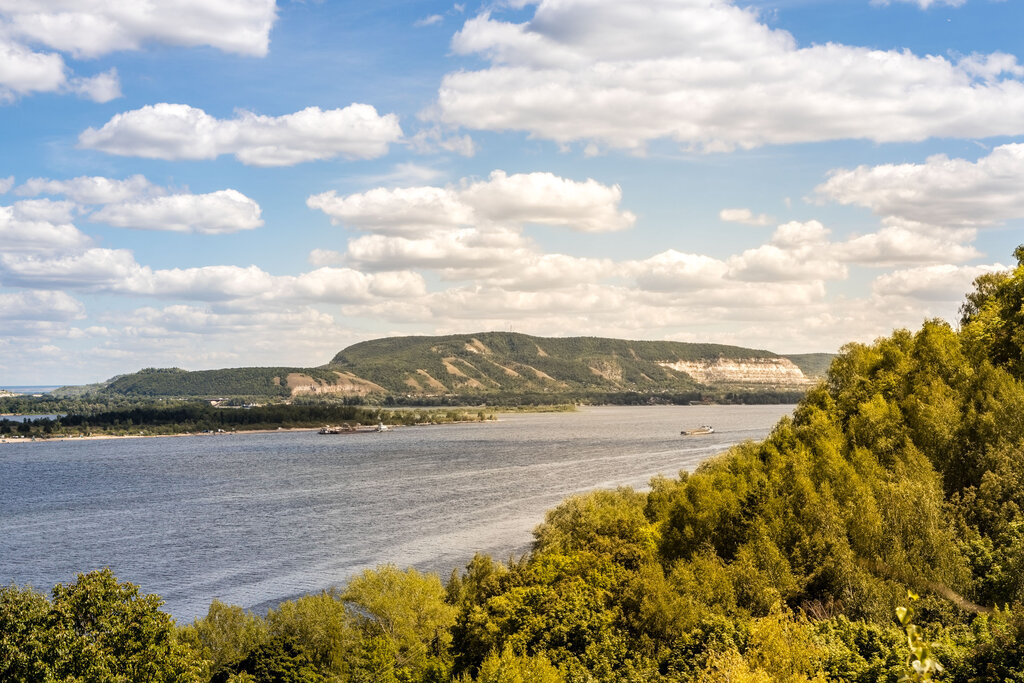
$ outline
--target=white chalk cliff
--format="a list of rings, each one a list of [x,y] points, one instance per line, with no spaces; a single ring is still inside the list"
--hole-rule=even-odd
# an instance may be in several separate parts
[[[661,366],[686,373],[701,384],[738,383],[742,384],[797,385],[803,386],[813,382],[793,362],[785,358],[764,358],[732,359],[718,358],[693,361],[658,362]]]

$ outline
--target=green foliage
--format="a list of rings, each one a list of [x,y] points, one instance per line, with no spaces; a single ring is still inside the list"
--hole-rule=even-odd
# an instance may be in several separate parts
[[[0,679],[7,681],[64,681],[68,683],[167,683],[205,680],[206,664],[195,650],[177,636],[171,617],[159,609],[162,602],[156,595],[141,595],[136,585],[118,582],[108,568],[86,574],[79,574],[76,583],[55,586],[51,601],[31,590],[8,587],[0,590]]]
[[[593,556],[596,560],[613,563],[628,569],[634,569],[654,560],[657,544],[656,531],[645,516],[646,496],[622,487],[616,491],[600,491],[585,495],[572,497],[547,514],[545,522],[534,531],[536,552],[546,554]]]
[[[452,660],[449,647],[456,608],[446,602],[446,593],[436,575],[425,575],[413,570],[401,571],[391,566],[384,566],[353,578],[342,592],[334,590],[287,601],[270,610],[265,619],[215,601],[206,616],[181,630],[181,638],[203,653],[209,664],[212,681],[251,681],[258,683],[285,681],[436,683],[449,680]]]
[[[358,627],[364,638],[378,639],[383,645],[399,680],[416,680],[426,672],[449,668],[448,651],[451,640],[450,630],[455,620],[455,609],[445,601],[446,594],[437,575],[423,574],[413,569],[403,571],[389,565],[364,572],[349,582],[340,599],[352,609]]]
[[[967,296],[967,300],[961,309],[961,323],[964,336],[975,352],[981,354],[995,365],[1004,366],[1015,376],[1020,377],[1024,374],[1024,249],[1022,244],[1014,253],[1018,261],[1017,267],[1011,272],[983,274],[975,280],[975,291]]]
[[[972,624],[973,640],[971,649],[962,665],[962,671],[957,672],[958,678],[963,680],[1014,681],[1024,681],[1024,619],[1019,606],[1014,609],[998,609],[990,614],[983,614]]]
[[[337,374],[321,368],[255,367],[199,371],[186,371],[179,368],[149,368],[116,378],[106,384],[103,393],[115,395],[142,397],[200,397],[209,398],[239,396],[264,398],[289,396],[291,392],[287,385],[288,374],[305,375],[322,384],[331,385],[337,383]]]
[[[250,653],[268,640],[268,631],[265,623],[262,619],[235,606],[225,604],[216,599],[211,603],[206,617],[196,621],[179,632],[182,641],[188,643],[210,663],[209,669],[213,680],[218,680],[234,668]]]
[[[44,596],[28,588],[21,589],[16,586],[2,586],[0,590],[0,680],[19,683],[45,680],[49,669],[50,651],[53,635],[48,632],[47,622],[51,605]]]
[[[932,651],[932,644],[926,641],[920,627],[913,623],[914,612],[913,607],[900,606],[896,608],[896,614],[902,627],[905,631],[909,653],[907,657],[907,663],[908,673],[900,678],[900,681],[930,681],[944,670],[941,664],[934,657]],[[912,592],[908,592],[909,601],[917,601],[920,597]]]
[[[507,645],[500,653],[492,652],[483,661],[478,675],[475,679],[465,675],[458,679],[458,683],[564,683],[565,679],[559,671],[542,655],[532,656],[517,655]]]

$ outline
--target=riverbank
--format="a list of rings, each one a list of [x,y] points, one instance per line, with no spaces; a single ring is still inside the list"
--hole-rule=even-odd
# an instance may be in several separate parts
[[[263,429],[255,430],[239,430],[219,432],[187,432],[168,434],[101,434],[79,435],[64,435],[41,437],[22,437],[16,436],[0,437],[0,444],[31,443],[49,443],[63,441],[88,441],[122,439],[141,439],[198,436],[225,436],[235,434],[251,434],[264,433],[316,431],[311,428],[305,427],[295,428]]]
[[[494,417],[482,410],[472,411],[458,409],[430,410],[391,410],[382,408],[328,404],[281,404],[232,408],[215,407],[203,402],[158,402],[102,411],[72,412],[58,417],[18,420],[0,419],[0,436],[8,440],[67,438],[84,438],[92,436],[140,437],[155,435],[211,434],[284,431],[290,429],[319,429],[327,425],[335,425],[339,430],[369,429],[381,423],[391,426],[474,421],[484,421]]]
[[[110,434],[64,435],[26,437],[22,436],[0,436],[0,444],[43,443],[50,443],[64,441],[84,441],[186,437],[192,436],[219,437],[238,435],[309,432],[321,432],[319,427],[279,427],[274,429],[265,428],[248,430],[242,429],[219,431],[202,431],[160,434]],[[484,422],[494,422],[499,419],[493,416],[485,420],[460,420],[444,422],[427,422],[411,424],[397,424],[385,425],[385,432],[408,427],[426,427],[444,424],[470,424]],[[324,434],[324,436],[339,436],[376,433],[381,431],[377,425],[362,425],[357,427]]]

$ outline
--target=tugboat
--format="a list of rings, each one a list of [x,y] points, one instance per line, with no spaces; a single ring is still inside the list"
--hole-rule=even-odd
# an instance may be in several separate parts
[[[694,429],[686,430],[681,430],[681,435],[688,436],[693,436],[706,435],[713,434],[715,431],[713,427],[709,425],[702,425],[699,427]]]

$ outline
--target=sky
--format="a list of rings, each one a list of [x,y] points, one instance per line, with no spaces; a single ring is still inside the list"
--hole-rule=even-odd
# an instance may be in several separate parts
[[[545,336],[599,336],[734,344],[785,353],[831,352],[939,317],[952,321],[975,276],[1015,264],[1012,251],[1024,238],[1024,4],[1016,0],[644,0],[347,1],[173,0],[111,3],[104,0],[0,0],[0,385],[87,384],[146,367],[319,366],[351,343],[386,336],[507,330]]]

